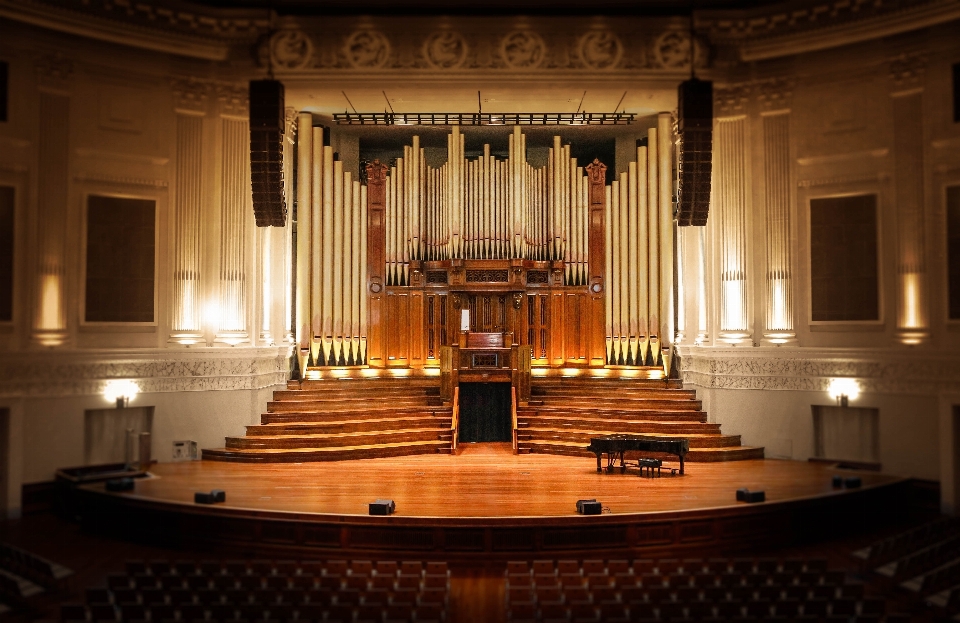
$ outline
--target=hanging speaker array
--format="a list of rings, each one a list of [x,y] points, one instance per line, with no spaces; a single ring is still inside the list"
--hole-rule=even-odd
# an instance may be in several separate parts
[[[274,80],[250,81],[249,96],[250,156],[252,196],[256,225],[260,227],[282,227],[286,225],[287,211],[284,195],[282,144],[284,132],[284,88],[281,82]]]
[[[676,217],[678,226],[704,226],[707,222],[711,194],[713,102],[712,82],[694,78],[680,83],[678,93],[678,145],[679,149],[678,190]]]

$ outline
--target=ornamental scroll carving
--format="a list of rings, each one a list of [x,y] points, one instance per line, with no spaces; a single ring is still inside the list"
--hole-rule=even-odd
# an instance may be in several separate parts
[[[366,165],[366,177],[368,185],[375,185],[379,186],[384,184],[388,168],[385,164],[381,163],[377,158],[373,162]]]
[[[462,35],[453,31],[439,31],[428,36],[423,47],[423,55],[428,64],[437,69],[454,69],[462,66],[467,55],[468,47],[466,42]]]
[[[585,66],[592,69],[611,69],[618,65],[623,54],[623,46],[619,38],[613,33],[609,31],[590,31],[581,38],[578,50],[580,58]]]
[[[593,162],[585,167],[588,175],[589,183],[593,185],[600,184],[605,184],[607,166],[595,158]]]
[[[534,32],[524,30],[512,32],[505,36],[501,44],[500,53],[506,66],[513,69],[531,69],[539,67],[543,62],[546,56],[546,46],[542,38]]]
[[[303,31],[292,29],[278,31],[271,36],[269,44],[271,66],[276,69],[294,70],[304,68],[309,65],[313,55],[313,45],[309,37]]]
[[[375,69],[383,67],[387,62],[390,56],[391,50],[390,42],[385,35],[375,30],[366,29],[356,31],[349,35],[344,46],[344,53],[350,66],[360,69]]]
[[[653,45],[653,55],[656,66],[667,69],[680,69],[689,67],[691,60],[691,38],[689,33],[681,31],[667,31],[658,36]],[[693,59],[697,66],[703,66],[703,51],[699,42],[694,38],[693,43]]]

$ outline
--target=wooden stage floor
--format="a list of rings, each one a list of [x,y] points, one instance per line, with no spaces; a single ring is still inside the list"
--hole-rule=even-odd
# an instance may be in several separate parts
[[[350,461],[268,465],[205,461],[157,464],[150,472],[157,477],[138,482],[135,495],[157,501],[193,505],[193,492],[225,489],[227,501],[221,507],[247,510],[339,515],[367,515],[367,504],[378,498],[395,499],[398,517],[446,518],[549,517],[575,515],[575,501],[584,498],[597,498],[614,514],[701,510],[744,505],[735,501],[736,488],[765,490],[767,503],[844,494],[831,486],[832,474],[855,475],[848,470],[838,470],[821,464],[771,459],[713,463],[687,463],[685,476],[671,475],[666,469],[661,477],[638,477],[637,470],[597,474],[594,459],[540,454],[513,455],[507,443],[462,444],[459,455],[423,455]],[[870,472],[860,473],[864,488],[896,482],[897,478]]]
[[[631,552],[637,556],[712,550],[722,552],[750,544],[784,545],[866,525],[878,515],[888,514],[907,483],[904,479],[868,472],[855,472],[821,464],[771,459],[715,463],[687,463],[685,476],[638,477],[636,469],[598,474],[594,458],[534,454],[513,456],[509,444],[464,444],[457,455],[430,455],[300,464],[252,464],[206,461],[156,464],[151,471],[154,477],[137,481],[133,493],[105,493],[102,483],[81,487],[89,526],[159,535],[168,543],[202,542],[216,548],[254,553],[310,553],[317,556],[354,555],[384,550],[435,558],[505,559],[548,554],[574,555],[578,552]],[[577,499],[598,499],[609,512],[586,518],[575,513]],[[388,517],[368,516],[368,504],[381,497],[396,501],[396,514]],[[748,505],[735,500],[735,491],[742,487],[766,491],[766,503]],[[193,503],[194,492],[224,489],[227,502],[210,506]],[[831,476],[861,476],[862,489],[833,489]]]

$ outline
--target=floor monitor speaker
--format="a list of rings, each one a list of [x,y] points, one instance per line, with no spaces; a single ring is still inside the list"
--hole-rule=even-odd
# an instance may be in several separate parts
[[[369,515],[389,515],[395,513],[395,503],[393,500],[385,499],[379,499],[369,504]]]
[[[693,78],[680,84],[678,95],[679,178],[676,217],[678,226],[705,226],[707,221],[711,190],[712,156],[713,102],[712,82]]]
[[[602,511],[602,507],[601,503],[594,499],[588,500],[578,500],[576,504],[577,512],[584,515],[599,515]]]
[[[286,225],[287,208],[285,203],[283,169],[283,144],[285,107],[283,83],[275,80],[257,80],[250,82],[249,96],[250,106],[250,156],[252,195],[255,219],[258,227],[274,226],[281,227]]]
[[[225,491],[215,489],[208,492],[195,492],[195,503],[204,504],[212,504],[225,502]]]

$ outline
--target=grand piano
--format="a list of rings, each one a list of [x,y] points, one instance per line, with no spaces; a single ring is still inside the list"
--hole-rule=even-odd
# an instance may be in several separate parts
[[[684,457],[689,450],[689,439],[665,439],[649,437],[626,435],[613,435],[605,437],[592,438],[587,450],[595,453],[597,458],[597,471],[602,473],[601,454],[607,454],[607,471],[611,472],[618,457],[621,473],[626,470],[624,458],[625,453],[631,451],[673,454],[679,457],[680,467],[679,474],[684,475]]]

